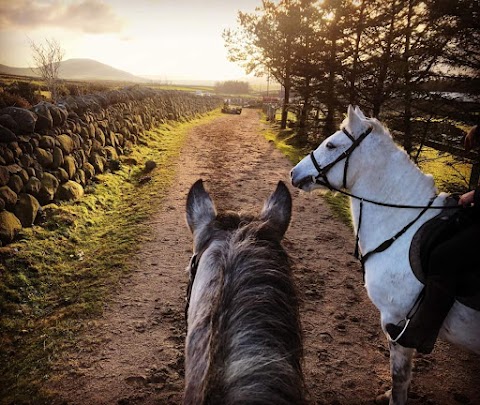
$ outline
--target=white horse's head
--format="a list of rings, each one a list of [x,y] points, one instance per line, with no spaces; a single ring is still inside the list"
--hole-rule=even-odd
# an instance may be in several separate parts
[[[362,111],[357,107],[349,106],[346,119],[343,121],[341,129],[323,141],[318,148],[299,162],[291,171],[291,181],[294,186],[307,191],[324,186],[331,187],[338,189],[342,188],[350,188],[355,177],[355,171],[359,171],[358,162],[361,160],[356,150],[364,147],[364,139],[367,139],[369,134],[379,125],[378,121],[366,118]]]

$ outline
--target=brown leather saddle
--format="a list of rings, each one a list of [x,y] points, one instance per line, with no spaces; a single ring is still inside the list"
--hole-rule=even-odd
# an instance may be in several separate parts
[[[435,247],[452,237],[463,226],[470,224],[472,220],[467,210],[444,209],[439,214],[422,225],[413,237],[409,252],[409,257],[412,270],[418,280],[424,284],[428,276],[429,261],[431,253]],[[469,307],[480,311],[480,268],[462,275],[459,281],[456,300]],[[456,201],[453,197],[448,197],[446,204],[448,206],[458,205]],[[455,273],[455,267],[450,270]],[[455,255],[454,251],[451,255]]]

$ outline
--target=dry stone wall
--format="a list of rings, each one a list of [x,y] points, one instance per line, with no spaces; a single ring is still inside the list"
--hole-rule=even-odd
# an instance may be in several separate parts
[[[83,96],[68,97],[55,104],[41,102],[30,110],[14,107],[8,107],[0,110],[0,244],[9,244],[22,228],[32,226],[43,206],[57,200],[74,200],[82,197],[85,185],[97,174],[102,173],[113,165],[118,165],[119,156],[132,149],[146,130],[170,120],[188,120],[218,107],[222,100],[212,97],[203,97],[184,92],[172,91],[160,91],[147,88],[136,87]]]

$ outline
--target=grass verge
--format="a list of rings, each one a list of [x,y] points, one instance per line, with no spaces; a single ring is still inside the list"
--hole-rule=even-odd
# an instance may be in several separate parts
[[[128,273],[128,261],[148,235],[147,220],[162,202],[174,177],[174,165],[188,132],[193,126],[205,123],[221,114],[218,110],[201,118],[185,123],[170,123],[147,132],[117,172],[100,175],[95,183],[87,187],[85,197],[74,203],[51,204],[45,208],[46,220],[43,226],[24,229],[19,241],[0,250],[0,404],[49,403],[47,393],[41,389],[51,372],[54,361],[62,351],[75,345],[76,337],[90,319],[101,314],[105,301],[115,288],[120,278]],[[146,160],[154,160],[157,165],[153,172],[146,174],[143,168]]]

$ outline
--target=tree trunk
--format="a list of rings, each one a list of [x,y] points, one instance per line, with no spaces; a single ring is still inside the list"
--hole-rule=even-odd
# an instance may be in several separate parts
[[[329,74],[328,78],[326,99],[327,111],[326,119],[325,124],[325,134],[328,135],[334,132],[335,128],[335,123],[334,121],[336,104],[335,89],[336,60],[337,46],[337,31],[336,24],[338,20],[338,14],[332,27],[332,33],[330,53],[329,68]]]
[[[380,63],[377,85],[376,84],[373,99],[373,116],[377,118],[379,117],[381,110],[383,104],[385,99],[384,95],[385,87],[385,83],[389,67],[391,60],[391,49],[393,41],[394,35],[395,24],[396,10],[396,1],[394,0],[391,5],[391,13],[389,27],[389,31],[387,36],[387,40],[384,51],[381,58]]]
[[[366,5],[366,1],[364,0],[361,3],[360,8],[357,26],[356,32],[355,45],[353,56],[353,61],[351,77],[350,82],[350,93],[349,102],[352,106],[356,104],[356,84],[359,54],[360,43],[363,30],[363,26],[362,22]]]
[[[411,123],[412,113],[412,96],[410,64],[411,30],[412,30],[411,23],[413,11],[413,0],[408,0],[408,9],[406,30],[405,37],[405,48],[403,57],[404,61],[404,79],[405,83],[404,96],[404,130],[403,147],[410,157],[413,148]]]

